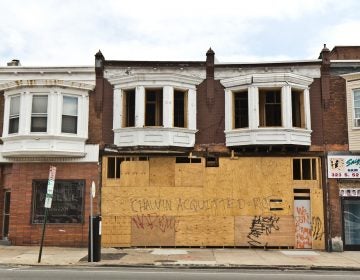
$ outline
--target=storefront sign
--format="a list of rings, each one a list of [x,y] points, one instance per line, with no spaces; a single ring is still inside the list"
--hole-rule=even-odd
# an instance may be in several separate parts
[[[333,155],[335,156],[328,156],[328,178],[345,178],[349,179],[354,178],[360,178],[360,156],[337,156]]]

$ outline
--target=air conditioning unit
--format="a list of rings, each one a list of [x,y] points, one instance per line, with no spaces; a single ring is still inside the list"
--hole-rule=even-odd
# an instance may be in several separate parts
[[[355,121],[354,124],[355,127],[360,127],[360,118],[357,118],[353,121]]]

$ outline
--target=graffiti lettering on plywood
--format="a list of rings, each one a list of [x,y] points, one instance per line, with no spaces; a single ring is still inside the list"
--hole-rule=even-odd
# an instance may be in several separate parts
[[[164,216],[166,215],[158,216],[155,214],[151,214],[145,215],[141,214],[143,215],[137,215],[133,217],[132,216],[132,221],[134,225],[135,225],[137,229],[148,230],[160,230],[161,232],[172,231],[176,231],[177,222],[176,222],[174,217]]]
[[[306,200],[298,201],[297,202],[298,206],[295,206],[295,216],[294,214],[295,222],[295,227],[296,231],[295,236],[295,247],[298,248],[311,248],[312,246],[311,222],[310,217],[310,210],[309,212],[310,204],[309,206],[310,201]]]
[[[156,212],[167,211],[173,211],[175,210],[179,212],[186,211],[196,212],[212,210],[242,209],[249,207],[259,210],[266,211],[270,210],[270,199],[273,196],[269,196],[265,197],[255,197],[248,200],[242,199],[225,198],[203,199],[185,199],[181,198],[171,199],[149,199],[145,198],[141,199],[130,199],[131,210],[135,213],[140,213],[152,211]]]
[[[278,223],[280,219],[280,217],[272,216],[255,216],[251,223],[250,230],[249,234],[247,236],[249,240],[248,239],[248,244],[252,246],[256,246],[267,245],[261,243],[260,239],[264,234],[266,235],[270,235],[273,230],[274,230],[278,231],[279,229]]]
[[[320,218],[318,217],[312,217],[312,236],[313,240],[319,240],[321,241],[324,235],[324,227],[322,222]]]

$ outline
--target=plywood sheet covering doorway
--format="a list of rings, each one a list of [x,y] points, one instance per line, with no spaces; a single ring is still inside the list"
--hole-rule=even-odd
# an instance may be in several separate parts
[[[240,158],[236,160],[228,158],[219,158],[219,167],[205,167],[205,159],[200,163],[176,163],[175,158],[151,158],[147,161],[124,161],[119,179],[108,179],[103,176],[102,199],[102,214],[107,223],[103,231],[102,242],[104,247],[113,246],[118,242],[119,247],[142,246],[250,246],[254,245],[263,246],[293,247],[295,243],[294,200],[293,189],[296,184],[292,177],[292,157]],[[251,227],[262,221],[273,223],[271,230],[264,230],[262,237],[257,239],[258,243],[250,244],[249,235],[256,233]],[[316,207],[317,216],[323,217],[320,183],[312,182],[311,189]],[[313,242],[313,249],[324,249],[324,241]],[[122,227],[116,221],[112,228],[114,217],[124,222]]]

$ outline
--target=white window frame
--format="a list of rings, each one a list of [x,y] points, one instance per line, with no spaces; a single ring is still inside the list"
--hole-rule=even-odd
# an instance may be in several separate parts
[[[9,115],[8,122],[7,120],[8,126],[7,133],[12,135],[17,134],[19,133],[20,125],[20,119],[21,101],[21,96],[19,95],[14,95],[10,97],[9,106]],[[11,115],[11,110],[12,100],[16,98],[19,98],[19,104],[18,113],[16,114]],[[16,132],[11,132],[10,134],[10,123],[11,119],[18,119],[18,128]]]
[[[62,94],[62,103],[61,126],[61,133],[69,134],[73,135],[77,135],[79,128],[79,97],[77,96],[65,94]],[[76,117],[76,132],[64,132],[63,129],[63,120],[64,116],[72,117]],[[76,100],[76,115],[74,115],[64,114],[64,98],[71,98]]]
[[[355,93],[359,93],[359,102],[360,100],[360,89],[358,88],[354,88],[356,89],[352,89],[352,97],[353,113],[353,127],[357,129],[360,129],[360,122],[360,118],[356,118],[356,110],[357,108],[360,112],[360,107],[356,108],[355,105]],[[358,122],[359,124],[357,124]]]

